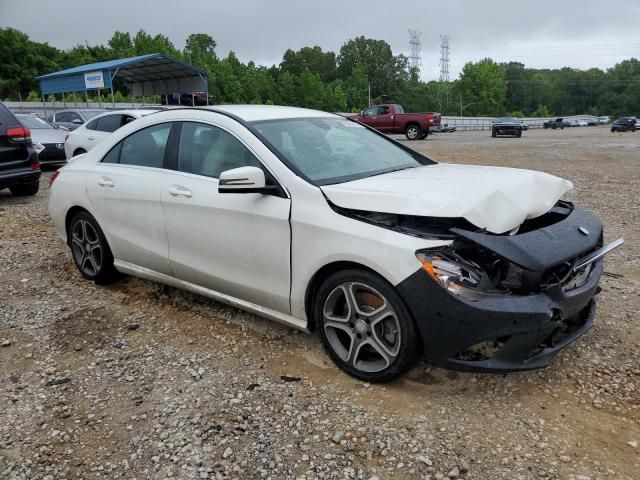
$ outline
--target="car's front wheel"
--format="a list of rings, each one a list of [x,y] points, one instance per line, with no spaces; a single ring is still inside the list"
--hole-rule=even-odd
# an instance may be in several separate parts
[[[367,382],[383,382],[392,380],[400,376],[415,365],[420,358],[421,344],[412,316],[394,288],[384,280],[370,272],[362,270],[348,270],[335,273],[325,280],[319,289],[314,304],[314,315],[325,348],[336,365],[351,376]]]
[[[100,284],[110,283],[118,276],[115,269],[113,256],[103,232],[94,217],[86,212],[79,212],[72,219],[69,225],[68,239],[74,261],[81,274],[86,278]]]

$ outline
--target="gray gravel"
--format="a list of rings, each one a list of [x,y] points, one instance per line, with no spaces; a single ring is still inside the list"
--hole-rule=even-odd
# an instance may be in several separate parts
[[[529,131],[523,139],[493,139],[481,134],[441,134],[410,145],[447,161],[527,167],[559,174],[576,182],[574,197],[603,218],[609,239],[624,234],[628,244],[608,260],[596,327],[544,371],[506,375],[479,375],[448,372],[421,364],[401,381],[384,386],[364,384],[341,374],[327,359],[316,339],[202,298],[128,277],[111,286],[100,288],[82,279],[50,223],[46,210],[48,176],[44,175],[41,192],[34,198],[14,198],[2,190],[0,196],[0,478],[21,479],[111,478],[165,478],[448,479],[638,479],[640,470],[640,337],[638,326],[640,267],[639,230],[640,133],[613,135],[603,128],[579,128],[559,132]]]

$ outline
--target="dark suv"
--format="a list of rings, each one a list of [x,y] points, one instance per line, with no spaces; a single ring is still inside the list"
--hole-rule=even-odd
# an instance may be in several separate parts
[[[612,124],[611,128],[611,132],[623,132],[630,131],[635,132],[637,127],[637,123],[635,118],[630,118],[624,117],[615,120]]]
[[[33,195],[38,192],[41,173],[38,155],[33,148],[29,129],[23,126],[9,110],[0,101],[0,190],[8,187],[13,195]]]

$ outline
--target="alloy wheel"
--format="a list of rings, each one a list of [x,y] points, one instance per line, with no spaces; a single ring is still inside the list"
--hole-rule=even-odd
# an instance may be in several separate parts
[[[397,314],[392,306],[382,294],[366,284],[357,282],[345,282],[335,287],[327,297],[322,310],[323,327],[329,344],[337,356],[351,368],[368,373],[380,372],[392,365],[400,353],[401,335],[400,323]]]
[[[93,277],[99,274],[103,263],[103,249],[97,232],[93,225],[84,218],[79,218],[73,225],[71,231],[71,236],[72,252],[74,259],[82,272],[89,277]]]

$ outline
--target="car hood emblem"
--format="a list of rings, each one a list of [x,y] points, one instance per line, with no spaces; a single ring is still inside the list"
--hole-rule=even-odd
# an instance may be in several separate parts
[[[588,236],[590,232],[584,227],[578,227],[579,232],[586,236]]]

